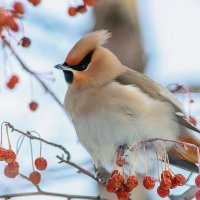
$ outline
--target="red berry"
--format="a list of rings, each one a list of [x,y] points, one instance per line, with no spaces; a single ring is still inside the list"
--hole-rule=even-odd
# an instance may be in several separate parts
[[[88,10],[87,9],[85,5],[81,5],[77,7],[76,10],[76,11],[80,13],[84,13]]]
[[[15,178],[19,173],[19,169],[18,168],[16,169],[10,169],[8,165],[7,165],[4,170],[4,173],[6,177],[11,178]]]
[[[2,147],[0,147],[0,161],[4,161],[6,158],[7,154],[7,150]]]
[[[16,12],[20,14],[23,14],[25,10],[24,11],[24,7],[22,3],[20,2],[14,2],[14,3],[13,7]]]
[[[38,185],[40,183],[41,179],[41,174],[39,172],[35,171],[34,171],[29,175],[29,179],[34,185]]]
[[[27,0],[35,6],[38,6],[36,5],[40,4],[41,0]]]
[[[195,127],[197,125],[197,121],[193,116],[189,115],[189,119],[190,123],[192,123]]]
[[[23,46],[22,47],[26,48],[30,47],[31,43],[31,40],[27,37],[23,37],[20,41],[19,43]]]
[[[143,184],[146,189],[149,190],[153,189],[155,185],[155,179],[153,177],[149,176],[145,176],[143,180]]]
[[[96,4],[96,0],[83,0],[84,4],[88,5],[89,6],[94,6]]]
[[[181,174],[176,174],[175,177],[176,181],[178,186],[183,186],[186,182],[186,178]]]
[[[6,84],[7,88],[12,89],[16,86],[15,85],[13,82],[10,81]]]
[[[170,171],[168,170],[164,170],[166,171],[163,171],[161,175],[161,179],[166,178],[170,178],[171,180],[172,176],[172,175]]]
[[[45,170],[47,166],[47,163],[46,159],[42,157],[38,157],[35,161],[35,165],[38,170]]]
[[[200,200],[200,190],[196,192],[196,200]]]
[[[12,75],[11,79],[9,80],[15,84],[17,84],[19,81],[19,79],[17,75]]]
[[[199,187],[200,187],[200,175],[198,175],[195,180],[196,186]]]
[[[175,177],[172,177],[171,180],[171,185],[170,189],[173,189],[177,187],[178,185]]]
[[[171,179],[167,178],[163,178],[160,183],[160,187],[164,190],[166,190],[170,189],[171,185]]]
[[[137,187],[138,185],[138,181],[136,177],[137,176],[132,175],[130,176],[129,176],[126,182],[126,188],[128,188],[129,190],[133,190],[132,189]]]
[[[122,156],[118,156],[116,159],[116,164],[120,167],[124,166],[126,162],[124,157]]]
[[[13,16],[7,16],[6,19],[6,24],[9,28],[10,27],[11,30],[15,32],[18,32],[19,30],[18,24],[16,22]]]
[[[118,174],[114,174],[111,179],[111,181],[112,185],[116,188],[121,188],[124,182],[124,177],[122,175]]]
[[[160,185],[157,189],[157,191],[158,195],[162,198],[164,198],[168,196],[169,196],[170,192],[169,188],[168,190],[163,190],[163,187],[162,189]]]
[[[111,175],[111,177],[116,174],[120,174],[118,170],[114,170]]]
[[[10,149],[6,151],[6,157],[5,161],[8,163],[11,163],[15,161],[16,157],[16,156],[15,152],[11,149]]]
[[[130,193],[127,192],[122,188],[120,189],[116,192],[116,194],[118,198],[118,200],[128,200],[128,194]]]
[[[115,187],[112,185],[111,180],[110,178],[106,183],[106,190],[111,193],[115,192]]]
[[[69,16],[75,16],[77,13],[77,9],[74,7],[70,7],[69,6],[68,11]]]
[[[18,170],[19,168],[19,163],[15,161],[11,163],[10,163],[7,165],[10,171],[11,170]]]
[[[34,101],[32,101],[29,105],[30,110],[32,111],[36,111],[38,107],[38,103]]]

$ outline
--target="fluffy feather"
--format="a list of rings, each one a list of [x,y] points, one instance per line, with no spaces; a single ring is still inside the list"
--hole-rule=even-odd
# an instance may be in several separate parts
[[[89,52],[93,51],[98,47],[104,45],[111,36],[111,32],[110,34],[107,30],[100,30],[90,33],[89,33],[79,40],[74,46],[69,53],[66,59],[66,62],[70,65],[77,65]]]

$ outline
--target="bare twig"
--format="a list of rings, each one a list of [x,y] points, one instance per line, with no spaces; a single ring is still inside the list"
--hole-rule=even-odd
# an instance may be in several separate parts
[[[95,200],[99,200],[101,199],[97,196],[89,196],[77,195],[73,195],[57,193],[43,191],[39,191],[37,192],[32,192],[20,193],[6,194],[0,195],[0,198],[3,199],[9,199],[15,197],[32,196],[36,196],[40,195],[51,196],[61,197],[71,199],[80,199]]]
[[[63,107],[63,105],[55,94],[51,90],[42,80],[35,72],[28,68],[22,60],[14,49],[10,44],[5,38],[2,38],[2,40],[5,46],[7,46],[18,61],[21,65],[24,70],[28,73],[32,75],[39,83],[44,89],[44,90],[50,94],[50,95],[62,109]]]
[[[77,169],[78,169],[79,172],[84,174],[90,177],[99,183],[101,183],[103,185],[105,184],[101,182],[100,181],[95,175],[88,171],[84,169],[78,165],[68,160],[66,160],[63,158],[59,156],[55,156],[60,160],[59,163],[65,163]]]
[[[29,179],[28,177],[23,174],[19,173],[19,176],[24,179],[30,182],[31,183],[32,183]],[[40,185],[35,185],[33,184],[36,188],[38,192],[42,191],[39,186]]]
[[[5,123],[8,125],[9,128],[10,126],[11,130],[19,133],[29,138],[34,140],[38,140],[43,142],[49,145],[56,147],[60,149],[67,155],[67,159],[69,160],[71,156],[70,155],[69,151],[65,150],[67,149],[65,148],[61,145],[59,145],[55,143],[50,142],[42,138],[32,135],[31,132],[27,131],[26,133],[20,130],[16,129],[13,125],[8,122]]]

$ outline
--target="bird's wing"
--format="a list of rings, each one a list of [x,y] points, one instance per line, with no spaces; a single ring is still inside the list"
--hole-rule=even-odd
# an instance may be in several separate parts
[[[140,88],[143,92],[147,94],[151,97],[155,99],[169,103],[173,108],[174,106],[175,111],[174,115],[176,116],[177,122],[178,123],[192,130],[200,133],[200,130],[198,129],[189,122],[182,108],[181,104],[173,94],[166,88],[165,88],[151,79],[140,73],[128,68],[129,67],[124,67],[126,68],[126,72],[125,72],[116,78],[116,81],[124,85],[135,85]]]

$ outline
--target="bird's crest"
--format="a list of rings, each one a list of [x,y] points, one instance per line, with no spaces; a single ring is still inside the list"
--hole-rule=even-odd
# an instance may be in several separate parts
[[[107,30],[101,30],[93,32],[87,34],[78,41],[71,50],[68,55],[66,59],[66,62],[70,65],[76,65],[90,52],[94,50],[98,47],[104,45],[111,36],[111,32],[110,34]]]

